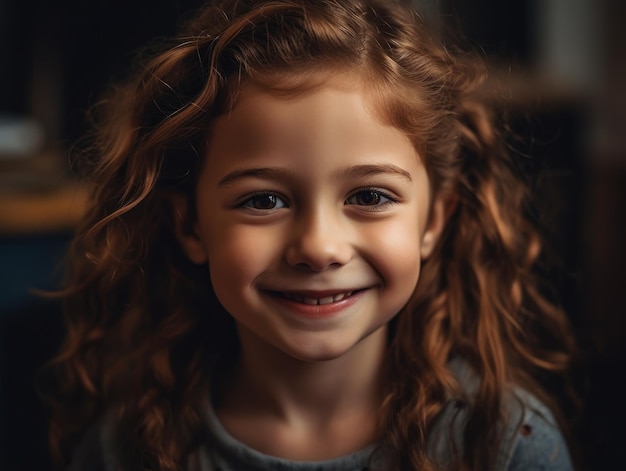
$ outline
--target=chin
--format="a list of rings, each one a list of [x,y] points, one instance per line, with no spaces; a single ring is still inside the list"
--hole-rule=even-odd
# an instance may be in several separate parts
[[[311,354],[298,352],[285,352],[295,360],[302,363],[311,364],[318,363],[331,362],[338,359],[342,357],[342,353],[334,353],[328,352]]]
[[[326,341],[317,341],[309,344],[303,343],[287,346],[282,349],[284,353],[296,360],[307,363],[323,362],[336,360],[340,358],[349,356],[350,352],[354,350],[360,342],[355,342],[351,343],[341,342],[337,344]]]

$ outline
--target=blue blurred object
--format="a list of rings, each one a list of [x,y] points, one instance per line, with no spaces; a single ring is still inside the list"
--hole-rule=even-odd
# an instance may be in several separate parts
[[[8,315],[33,304],[40,302],[40,298],[34,294],[31,290],[51,290],[59,288],[63,277],[62,264],[64,256],[71,234],[59,233],[55,234],[16,236],[0,236],[0,316]]]
[[[63,277],[62,263],[71,234],[61,233],[47,233],[38,235],[10,236],[0,235],[0,469],[18,471],[35,469],[43,471],[52,469],[47,450],[47,412],[37,391],[36,378],[39,371],[56,353],[64,334],[61,305],[59,300],[42,298],[31,290],[53,290],[60,287]]]

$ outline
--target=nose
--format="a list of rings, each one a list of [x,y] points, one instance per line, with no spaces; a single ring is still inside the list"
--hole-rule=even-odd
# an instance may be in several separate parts
[[[286,253],[286,258],[289,265],[313,271],[322,271],[332,267],[339,267],[349,262],[353,255],[353,248],[350,242],[350,231],[348,225],[342,219],[340,215],[332,215],[327,212],[317,210],[303,215],[295,220]]]

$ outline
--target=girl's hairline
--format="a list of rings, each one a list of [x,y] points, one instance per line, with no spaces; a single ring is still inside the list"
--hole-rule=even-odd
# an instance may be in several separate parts
[[[323,65],[319,70],[312,70],[312,66],[277,70],[259,70],[246,74],[239,74],[227,81],[235,80],[235,85],[228,87],[227,98],[223,112],[218,115],[214,119],[227,115],[237,106],[239,97],[243,89],[249,86],[256,87],[260,90],[273,96],[289,100],[297,100],[328,86],[340,89],[363,91],[365,99],[364,103],[368,111],[382,124],[391,126],[400,130],[411,140],[421,158],[424,158],[424,152],[423,143],[417,141],[416,137],[411,135],[408,130],[394,123],[390,113],[382,103],[391,94],[394,87],[387,83],[383,74],[376,70],[376,67],[366,63],[340,64],[331,63]],[[403,86],[395,83],[395,88]]]

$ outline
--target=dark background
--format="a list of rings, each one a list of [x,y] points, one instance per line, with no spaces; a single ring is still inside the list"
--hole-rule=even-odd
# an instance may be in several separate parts
[[[553,299],[566,308],[583,353],[574,380],[584,404],[583,415],[573,421],[584,470],[620,468],[626,418],[626,388],[621,378],[624,367],[626,331],[625,274],[626,217],[622,207],[626,199],[626,38],[622,25],[626,15],[626,2],[615,0],[415,0],[446,35],[449,27],[461,30],[465,40],[489,59],[494,76],[501,77],[508,90],[499,107],[515,134],[510,143],[528,174],[537,198],[538,220],[550,249],[541,270],[551,280]],[[200,0],[127,1],[117,0],[0,0],[0,116],[35,118],[46,136],[41,150],[54,149],[51,159],[60,158],[54,179],[72,178],[63,156],[86,128],[85,112],[110,80],[124,74],[136,50],[150,39],[173,33],[180,15],[201,4]],[[0,231],[0,468],[8,471],[50,469],[46,449],[45,413],[34,391],[34,373],[55,353],[63,334],[59,303],[39,299],[27,290],[31,288],[56,288],[62,273],[58,268],[72,228],[48,230]],[[50,183],[24,177],[30,165],[0,160],[0,197],[17,198]],[[26,170],[15,172],[21,164]]]

